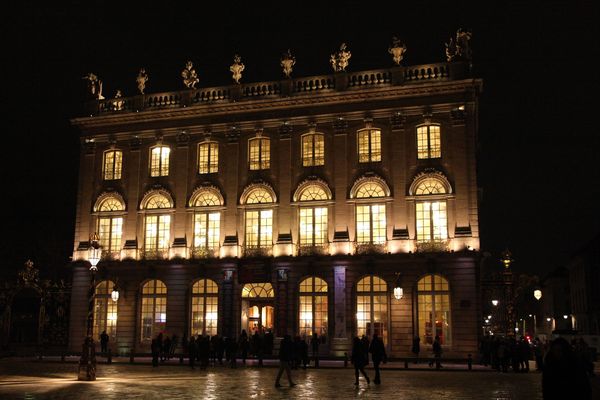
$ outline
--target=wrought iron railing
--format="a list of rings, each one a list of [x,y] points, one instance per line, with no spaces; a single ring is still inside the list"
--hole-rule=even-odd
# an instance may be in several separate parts
[[[220,251],[219,253],[219,248],[194,247],[190,247],[189,252],[190,258],[196,259],[199,258],[214,258],[219,257]]]
[[[387,243],[380,244],[366,243],[354,243],[355,254],[383,254],[387,253]]]
[[[305,245],[297,244],[297,256],[324,255],[329,255],[329,245],[327,243],[320,245]]]
[[[416,252],[443,252],[448,251],[449,240],[430,240],[428,241],[418,241],[416,245]]]
[[[247,257],[267,257],[272,255],[272,247],[263,247],[245,246],[244,249],[244,256]]]

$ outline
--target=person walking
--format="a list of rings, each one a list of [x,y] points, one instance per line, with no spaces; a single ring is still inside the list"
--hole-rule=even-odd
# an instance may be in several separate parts
[[[275,383],[275,387],[281,387],[280,380],[285,370],[290,387],[297,385],[292,381],[290,365],[290,362],[292,362],[293,350],[293,344],[290,335],[285,335],[280,344],[279,355],[280,365],[278,373],[276,379]]]
[[[415,358],[414,363],[417,364],[420,351],[420,337],[418,336],[414,336],[412,342],[412,346],[411,351],[414,355]]]
[[[107,353],[108,349],[109,335],[105,332],[107,331],[103,330],[100,336],[101,352],[102,353]]]
[[[358,387],[359,381],[359,372],[363,374],[364,377],[368,384],[370,384],[370,380],[365,371],[364,368],[367,364],[368,355],[365,350],[363,342],[358,337],[354,337],[353,342],[351,360],[354,366],[355,372],[355,381],[354,385]]]
[[[319,351],[320,339],[316,332],[312,335],[311,343],[312,351],[314,359],[314,367],[317,368],[319,367]]]
[[[189,340],[188,343],[188,358],[190,367],[193,369],[195,368],[196,352],[196,346],[195,339],[193,335],[191,335]]]
[[[158,338],[156,338],[152,340],[151,345],[152,363],[153,367],[157,367],[158,366],[160,351],[160,347],[159,343]]]
[[[380,373],[380,366],[381,362],[387,363],[387,356],[385,348],[383,341],[379,338],[377,333],[375,333],[371,342],[369,349],[369,351],[372,355],[372,359],[375,371],[374,384],[381,384]]]
[[[436,368],[437,369],[443,368],[442,367],[441,362],[442,348],[439,336],[437,335],[436,334],[432,347],[433,353],[435,358]]]
[[[169,360],[170,358],[171,348],[172,344],[171,340],[167,334],[163,342],[163,346],[162,361]]]
[[[544,400],[557,400],[567,399],[592,400],[592,391],[590,381],[585,369],[585,367],[577,357],[570,345],[564,338],[558,337],[552,341],[544,360],[544,367],[542,373],[542,392]]]
[[[239,347],[241,352],[242,362],[245,366],[246,362],[247,357],[249,344],[248,335],[245,329],[243,329],[240,336],[239,341]]]

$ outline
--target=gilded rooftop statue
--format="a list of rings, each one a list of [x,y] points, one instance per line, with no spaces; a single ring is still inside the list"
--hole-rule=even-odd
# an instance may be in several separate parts
[[[236,84],[237,84],[241,83],[239,82],[242,77],[242,73],[245,69],[245,65],[241,62],[241,58],[237,53],[234,57],[234,63],[230,66],[230,70],[232,73],[232,77]]]
[[[184,85],[188,88],[195,89],[195,86],[199,81],[196,71],[193,68],[193,63],[190,61],[188,61],[184,69],[181,73],[183,80]]]
[[[331,54],[330,58],[330,62],[335,72],[340,72],[345,71],[349,64],[349,60],[351,57],[351,52],[347,48],[346,44],[342,43],[339,50],[335,53]]]
[[[280,64],[283,69],[283,71],[284,75],[288,78],[290,78],[292,70],[294,70],[291,68],[295,65],[296,61],[295,57],[291,54],[291,50],[289,48],[286,53],[283,54],[281,60]]]
[[[147,74],[145,70],[145,68],[141,68],[137,77],[136,76],[136,81],[138,89],[140,93],[140,94],[144,94],[146,83],[149,79]]]
[[[392,39],[392,44],[388,49],[388,53],[391,54],[396,65],[400,65],[401,62],[407,49],[406,45],[398,38],[394,36]]]

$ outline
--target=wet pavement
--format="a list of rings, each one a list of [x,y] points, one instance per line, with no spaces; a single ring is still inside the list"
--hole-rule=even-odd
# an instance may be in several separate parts
[[[275,388],[274,381],[277,372],[276,368],[239,367],[235,369],[221,366],[209,367],[206,371],[176,364],[164,365],[154,368],[150,365],[118,363],[108,364],[98,364],[97,380],[93,382],[77,382],[77,364],[72,362],[65,363],[18,358],[0,359],[0,399],[120,399],[259,399],[326,399],[347,398],[428,400],[443,399],[521,399],[534,400],[541,399],[541,374],[533,372],[524,374],[473,371],[389,369],[382,371],[382,385],[368,384],[361,378],[359,387],[354,386],[353,368],[300,369],[291,371],[297,386],[289,388],[284,377],[281,388]],[[373,378],[373,369],[367,369],[367,373]]]

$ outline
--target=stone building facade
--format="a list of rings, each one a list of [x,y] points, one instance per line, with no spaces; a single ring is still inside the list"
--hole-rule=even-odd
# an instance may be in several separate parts
[[[413,336],[419,336],[424,353],[438,334],[447,355],[464,356],[477,350],[480,310],[478,289],[479,237],[476,155],[478,100],[483,82],[470,76],[467,63],[451,62],[353,73],[341,71],[331,75],[156,94],[91,101],[88,115],[71,121],[81,131],[82,147],[74,249],[70,349],[78,350],[85,336],[90,280],[88,257],[91,234],[98,233],[103,256],[98,266],[94,306],[94,336],[107,329],[115,352],[147,352],[151,338],[161,332],[180,337],[201,334],[238,336],[241,331],[312,336],[313,332],[321,336],[323,354],[342,355],[355,335],[380,335],[392,356],[409,355]],[[121,294],[116,302],[109,297],[115,283]],[[400,300],[393,295],[395,286],[404,289]]]

